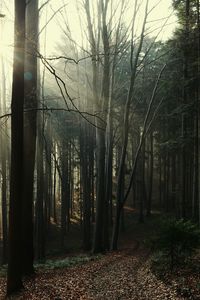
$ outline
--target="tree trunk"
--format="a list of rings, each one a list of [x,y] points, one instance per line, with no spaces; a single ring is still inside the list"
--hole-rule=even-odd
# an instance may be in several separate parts
[[[139,56],[142,48],[146,23],[148,12],[148,0],[146,3],[145,14],[143,22],[141,34],[138,47],[135,55],[134,62],[133,61],[133,44],[131,47],[131,59],[130,63],[131,67],[131,76],[130,81],[129,88],[126,100],[124,114],[123,118],[122,137],[122,149],[121,153],[119,169],[117,181],[117,194],[116,199],[117,203],[120,202],[117,205],[117,211],[115,219],[116,224],[113,229],[113,236],[111,249],[116,250],[119,232],[114,231],[119,230],[119,226],[120,220],[117,220],[117,217],[121,215],[121,208],[123,207],[122,198],[122,188],[125,165],[126,155],[128,142],[129,128],[129,116],[131,101],[133,97],[134,87],[136,77],[137,67]],[[135,14],[137,10],[135,6],[135,8]]]
[[[186,19],[184,31],[185,31],[185,35],[184,56],[184,69],[183,73],[184,77],[183,98],[183,104],[187,105],[188,103],[188,56],[189,36],[189,28],[190,8],[190,0],[186,0],[185,5],[185,21]],[[188,177],[187,176],[188,169],[187,161],[188,157],[187,156],[187,149],[186,145],[183,145],[182,148],[182,218],[186,218],[186,212],[187,192],[187,181]],[[186,139],[188,127],[188,115],[184,112],[182,115],[182,135],[183,139]]]
[[[100,130],[97,130],[97,152],[98,150],[97,157],[97,189],[96,196],[97,194],[96,207],[96,215],[95,222],[96,220],[95,227],[94,237],[93,252],[95,253],[103,251],[103,230],[104,226],[102,223],[104,218],[104,214],[105,192],[105,180],[104,175],[105,177],[105,133]]]
[[[8,159],[7,148],[8,141],[7,140],[7,124],[5,124],[5,135],[3,130],[2,129],[0,133],[1,153],[1,158],[2,180],[2,191],[1,195],[2,203],[2,227],[3,239],[2,260],[2,264],[6,264],[7,262],[8,248],[8,234],[7,213],[7,163]],[[2,98],[1,104],[0,111],[2,115],[6,113],[6,84],[5,71],[3,57],[1,62],[2,66],[2,81],[1,100]]]
[[[141,171],[140,180],[140,199],[139,216],[139,222],[142,223],[144,222],[144,206],[146,202],[146,192],[145,175],[145,141],[142,146],[141,157],[141,164],[140,173]]]
[[[67,205],[69,195],[68,194],[68,151],[67,142],[63,142],[62,144],[61,165],[61,170],[62,174],[61,183],[61,248],[64,249],[65,245],[65,238],[67,230],[67,215],[68,203]]]
[[[151,132],[150,137],[150,163],[149,170],[150,168],[149,179],[149,188],[148,193],[147,206],[147,210],[146,214],[148,218],[151,214],[152,200],[153,178],[154,162],[154,147],[153,132]]]
[[[11,168],[10,191],[9,223],[9,243],[8,264],[7,287],[7,296],[18,291],[22,288],[22,271],[21,266],[23,261],[22,244],[22,206],[23,184],[23,116],[24,94],[24,72],[25,26],[25,14],[26,0],[15,0],[15,21],[14,23],[15,27],[14,54],[13,77],[12,89],[11,118]]]
[[[56,206],[57,202],[57,195],[56,190],[57,192],[57,171],[56,160],[56,156],[54,156],[54,162],[53,167],[54,165],[53,180],[53,218],[55,223],[57,223],[57,204]]]
[[[44,158],[43,151],[44,147],[43,142],[43,130],[44,123],[41,115],[38,115],[38,123],[37,121],[38,126],[37,131],[38,129],[37,138],[37,188],[36,209],[35,216],[36,238],[36,256],[39,261],[44,261],[45,259],[45,245],[46,239],[45,224],[44,203],[44,164],[43,160]]]
[[[26,111],[24,117],[24,157],[23,190],[23,209],[22,228],[23,232],[22,236],[23,254],[23,258],[22,271],[24,275],[29,275],[34,274],[33,259],[34,261],[33,236],[33,197],[34,175],[36,145],[36,138],[37,94],[37,59],[38,37],[37,39],[38,31],[38,0],[27,3],[26,13],[27,22],[26,27],[26,33],[27,37],[26,44],[25,69],[25,100],[24,107]]]
[[[89,133],[89,129],[86,123],[84,122],[83,122],[80,139],[80,145],[81,173],[81,184],[82,188],[83,208],[83,248],[86,250],[90,250],[91,246],[91,190],[91,186],[90,181],[91,183],[90,175],[91,177],[90,166],[90,147],[88,135]]]
[[[8,234],[7,229],[8,231],[7,220],[7,162],[5,148],[5,143],[6,141],[1,140],[2,142],[2,149],[1,147],[2,153],[2,160],[1,164],[2,170],[2,194],[1,192],[2,198],[2,226],[3,240],[2,259],[2,264],[6,264],[7,262],[8,241]]]

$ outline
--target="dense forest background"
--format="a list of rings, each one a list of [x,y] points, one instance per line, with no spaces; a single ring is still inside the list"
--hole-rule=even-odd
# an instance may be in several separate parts
[[[155,213],[160,213],[200,224],[199,118],[200,46],[200,0],[172,0],[170,14],[154,17],[162,1],[96,0],[73,1],[73,10],[66,0],[54,7],[50,1],[15,0],[15,6],[4,0],[0,6],[0,79],[0,201],[1,207],[0,222],[0,257],[2,265],[8,263],[8,277],[7,288],[8,294],[21,288],[23,275],[34,274],[33,260],[44,261],[50,253],[64,253],[70,249],[76,251],[81,248],[96,253],[117,249],[119,237],[126,228],[126,215],[124,211],[128,207],[136,211],[139,222],[143,223]],[[10,40],[9,49],[14,50],[12,55],[2,41],[14,30],[14,41]],[[167,36],[167,28],[173,25],[174,32]],[[170,18],[176,16],[176,26]]]

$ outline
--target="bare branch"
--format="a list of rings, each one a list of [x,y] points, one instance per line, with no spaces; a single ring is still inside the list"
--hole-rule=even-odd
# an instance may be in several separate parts
[[[84,114],[82,114],[74,103],[74,99],[69,95],[65,82],[62,79],[62,78],[57,75],[56,71],[42,55],[38,52],[37,52],[42,62],[47,69],[54,77],[61,93],[63,99],[68,110],[70,109],[68,105],[67,100],[65,96],[66,95],[69,100],[77,113],[79,113],[82,117],[84,119],[90,124],[96,127],[97,127],[97,126],[92,123],[91,121],[86,118]],[[98,127],[100,129],[105,130],[105,128]],[[104,124],[106,123],[102,120]],[[63,90],[64,88],[64,92]]]
[[[77,60],[73,58],[61,55],[62,56],[52,57],[46,57],[44,58],[48,61],[52,61],[56,60],[63,59],[70,62],[74,62],[75,64],[79,64],[80,62],[90,58],[92,58],[92,60],[96,60],[93,55],[89,55],[85,57],[81,58]],[[98,54],[101,55],[105,55],[103,54]]]
[[[148,11],[148,15],[150,15],[153,10],[164,0],[160,0]]]
[[[45,2],[39,7],[38,11],[40,14],[40,11],[52,0],[48,0]]]
[[[159,31],[155,37],[154,38],[151,44],[147,50],[144,56],[140,62],[137,67],[139,67],[141,64],[142,66],[142,64],[152,48],[154,46],[157,39],[157,38],[162,31],[164,27],[169,19],[171,15],[170,15],[161,27]],[[139,71],[140,73],[140,70]]]
[[[38,35],[39,36],[45,29],[51,21],[56,15],[56,14],[62,10],[66,5],[67,7],[67,4],[66,4],[62,6],[54,12],[52,16],[51,16],[47,22],[42,28],[39,32]]]
[[[6,113],[8,114],[5,114],[1,116],[0,115],[0,119],[6,118],[11,116],[11,113]]]
[[[95,113],[91,113],[84,111],[78,111],[74,109],[61,108],[45,107],[44,108],[26,109],[24,109],[24,113],[29,113],[35,111],[39,111],[48,112],[52,113],[56,111],[70,112],[77,113],[84,115],[86,115],[92,117],[98,118],[101,122],[105,123],[105,121],[99,116],[99,112]],[[13,113],[8,113],[3,115],[2,116],[1,114],[0,119],[9,118],[12,114]],[[87,119],[87,123],[88,121],[92,126],[96,127],[96,125],[91,122]],[[98,128],[103,130],[105,129],[103,128]],[[84,119],[86,119],[85,117]]]

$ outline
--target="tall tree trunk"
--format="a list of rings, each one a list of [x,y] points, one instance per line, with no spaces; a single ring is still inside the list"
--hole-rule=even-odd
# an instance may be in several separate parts
[[[200,191],[199,187],[200,181],[200,176],[199,171],[200,173],[200,168],[199,149],[200,151],[199,142],[200,124],[199,120],[200,114],[199,106],[200,96],[200,90],[199,86],[200,82],[200,5],[199,0],[197,0],[197,20],[198,34],[197,39],[198,37],[197,50],[198,63],[197,66],[197,75],[198,73],[197,80],[197,90],[196,109],[197,110],[196,117],[196,130],[195,149],[196,149],[195,154],[195,170],[196,174],[195,177],[196,183],[195,192],[195,196],[197,200],[198,212],[198,222],[200,227]]]
[[[105,156],[106,152],[105,137],[105,130],[103,129],[103,125],[101,121],[97,120],[96,142],[97,148],[97,176],[96,209],[96,219],[94,235],[93,252],[99,252],[104,250],[105,244],[107,248],[108,241],[107,222],[108,218],[107,201],[105,194],[105,175],[106,177],[105,168]],[[104,50],[103,79],[102,77],[102,89],[99,101],[96,92],[96,84],[95,79],[97,75],[97,66],[94,66],[93,79],[94,87],[94,94],[96,98],[97,111],[99,108],[102,112],[101,117],[106,121],[106,113],[108,108],[108,104],[110,83],[110,54],[109,37],[106,18],[107,16],[107,9],[108,1],[101,0],[99,3],[99,16],[101,16],[102,28],[102,38]],[[95,40],[94,41],[94,45],[96,45]],[[95,51],[97,50],[95,46]],[[91,35],[93,40],[92,33]]]
[[[26,0],[15,0],[15,13],[14,32],[15,36],[14,41],[14,58],[13,73],[12,94],[11,113],[12,111],[11,120],[11,168],[10,191],[9,223],[9,243],[8,264],[7,287],[7,296],[18,291],[22,288],[22,271],[21,267],[23,259],[22,246],[22,206],[23,184],[23,128],[24,130],[23,121],[24,89],[24,76],[25,32],[25,14]]]
[[[24,117],[24,159],[23,182],[23,209],[22,228],[23,232],[22,236],[23,256],[22,271],[24,275],[30,275],[34,273],[33,260],[34,260],[33,237],[33,197],[34,175],[36,145],[36,132],[37,100],[37,63],[38,33],[38,0],[31,1],[27,4],[26,13],[26,34],[27,38],[26,43],[25,70],[25,100],[24,107],[26,111]]]
[[[146,23],[148,12],[148,0],[146,3],[145,14],[143,22],[141,34],[138,47],[135,55],[134,62],[133,61],[133,45],[132,43],[131,50],[131,59],[130,63],[131,67],[131,76],[130,81],[129,88],[126,100],[124,113],[123,120],[123,126],[122,131],[123,129],[122,137],[123,141],[122,146],[122,151],[121,153],[119,169],[117,181],[117,205],[116,209],[117,211],[115,219],[115,224],[113,229],[112,246],[111,246],[113,250],[116,250],[118,241],[120,217],[119,219],[117,218],[121,216],[121,211],[123,207],[122,196],[122,186],[125,167],[126,154],[127,150],[129,130],[129,116],[131,101],[133,97],[134,87],[136,77],[137,67],[139,57],[142,47],[144,39],[144,35]],[[137,12],[137,5],[136,3],[135,10],[135,15]],[[135,21],[134,19],[133,22]]]
[[[1,195],[2,205],[2,226],[3,240],[2,259],[2,264],[3,264],[7,263],[7,259],[8,243],[8,234],[7,229],[8,231],[7,220],[7,161],[6,156],[5,145],[6,141],[1,139],[1,146],[2,144],[1,151],[2,151],[1,154],[2,158],[1,162],[2,174],[2,191]]]
[[[184,56],[184,69],[183,73],[184,77],[183,98],[183,102],[186,106],[188,103],[188,56],[189,36],[189,28],[190,8],[190,0],[186,0],[185,5],[185,29],[184,27],[185,35]],[[183,144],[182,151],[182,217],[186,219],[186,212],[187,192],[187,178],[188,180],[187,173],[188,169],[187,171],[188,166],[187,161],[187,146]],[[187,135],[188,125],[188,115],[184,113],[182,115],[182,133],[183,139],[186,139]]]
[[[130,85],[130,89],[128,95],[124,116],[123,136],[123,140],[122,153],[120,161],[119,172],[117,182],[117,209],[118,213],[116,214],[115,223],[113,230],[112,247],[113,250],[117,249],[117,247],[119,232],[118,233],[120,219],[117,219],[117,216],[120,216],[123,206],[128,197],[132,186],[133,180],[135,180],[135,173],[137,165],[138,158],[144,141],[145,141],[145,137],[154,119],[152,119],[149,121],[149,117],[159,84],[159,82],[166,65],[164,65],[159,74],[152,93],[151,98],[149,102],[143,125],[143,130],[141,134],[140,141],[137,148],[132,169],[130,179],[127,190],[124,197],[123,202],[121,198],[122,192],[122,180],[125,168],[125,163],[126,153],[128,142],[128,131],[129,115],[130,105],[129,101],[130,101],[129,97],[133,94],[133,87],[134,86]],[[132,73],[132,75],[130,83],[134,83],[136,74]],[[140,41],[142,44],[143,37],[143,33]],[[138,48],[138,55],[139,57],[140,50]],[[146,17],[147,15],[147,6],[146,8]],[[144,34],[144,27],[142,31]],[[139,48],[143,45],[140,44]],[[138,61],[137,57],[135,61]],[[146,20],[144,20],[145,25]],[[132,68],[135,70],[135,67]],[[148,7],[148,0],[147,5]]]
[[[110,51],[109,36],[108,27],[106,22],[107,8],[108,1],[102,1],[101,6],[102,4],[102,37],[104,49],[104,65],[103,72],[102,95],[102,99],[103,103],[102,106],[102,110],[107,112],[107,114],[104,118],[107,122],[106,127],[107,135],[105,131],[104,134],[105,135],[104,140],[105,149],[104,156],[104,186],[105,190],[104,195],[104,200],[103,204],[104,208],[103,219],[103,250],[109,250],[109,215],[110,189],[112,186],[112,176],[110,179],[110,174],[111,174],[110,170],[112,167],[112,118],[111,113],[112,97],[112,93],[110,85],[110,70],[111,72]]]
[[[3,130],[1,130],[0,135],[1,154],[2,184],[1,188],[2,188],[1,198],[2,200],[2,227],[3,239],[2,260],[2,264],[3,264],[7,263],[8,247],[8,232],[7,215],[7,163],[8,159],[7,150],[7,124],[5,124],[5,135]],[[1,63],[2,67],[2,79],[1,100],[2,98],[1,104],[0,111],[2,115],[6,113],[6,84],[5,71],[3,57]]]

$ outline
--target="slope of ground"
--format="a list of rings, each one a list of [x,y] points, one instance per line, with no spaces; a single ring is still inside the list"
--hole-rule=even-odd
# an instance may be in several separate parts
[[[137,218],[133,211],[126,209],[126,219],[128,219],[128,226],[125,226],[126,230],[121,236],[119,246],[120,251],[111,252],[80,264],[53,270],[49,268],[37,270],[35,279],[26,280],[24,283],[24,289],[19,295],[11,299],[38,300],[65,300],[63,299],[74,300],[127,300],[131,299],[136,300],[154,300],[158,299],[163,300],[171,299],[175,300],[188,299],[200,299],[196,296],[189,294],[181,295],[179,285],[172,277],[168,283],[164,278],[157,276],[151,271],[149,258],[150,254],[148,247],[145,247],[143,242],[151,236],[158,225],[158,216],[154,216],[143,224],[138,224]],[[5,295],[6,283],[5,277],[0,277],[0,299],[4,299]]]
[[[35,280],[27,280],[24,284],[25,288],[23,292],[14,299],[41,299],[59,300],[70,299],[76,300],[81,299],[93,300],[91,299],[103,300],[122,299],[126,300],[131,299],[140,300],[161,299],[159,300],[176,299],[185,299],[178,297],[175,289],[166,285],[154,276],[149,269],[147,260],[148,256],[148,252],[141,247],[136,241],[131,248],[125,249],[104,255],[103,257],[97,260],[73,267],[47,271],[39,271],[36,276]],[[0,281],[1,298],[2,300],[5,292],[5,279],[1,278]]]

